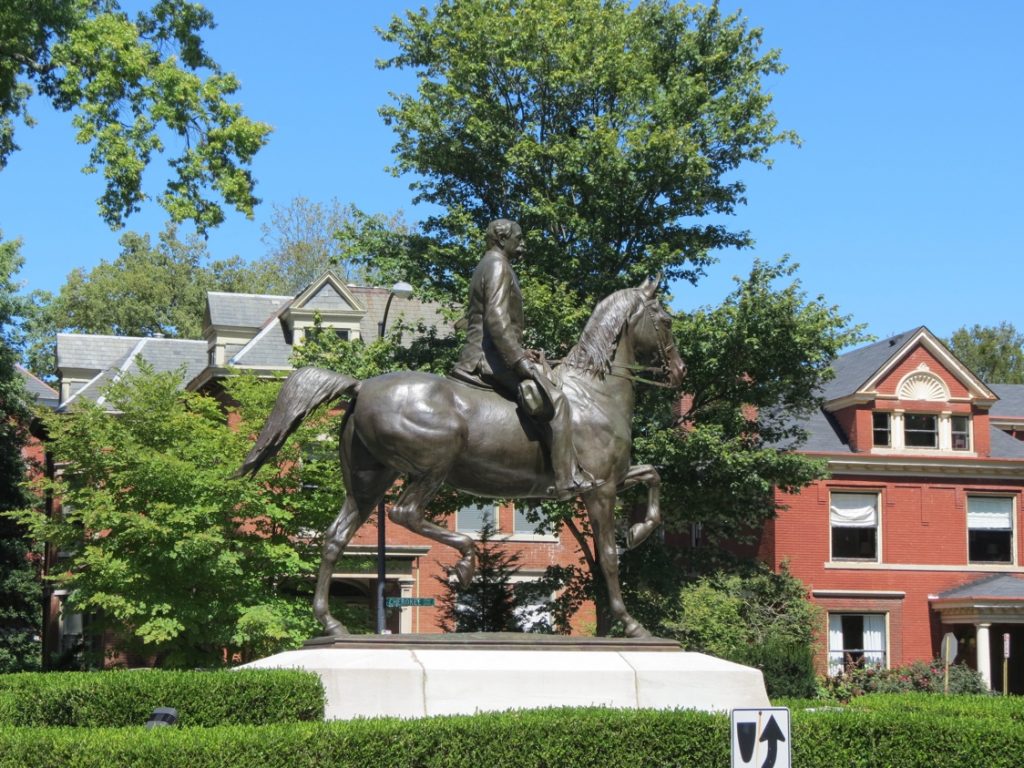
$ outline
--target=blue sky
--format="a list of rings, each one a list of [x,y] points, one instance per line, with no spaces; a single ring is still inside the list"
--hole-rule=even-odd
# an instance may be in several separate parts
[[[975,6],[941,0],[843,3],[820,0],[761,0],[740,6],[751,23],[764,28],[765,46],[779,48],[790,71],[769,81],[780,124],[801,134],[803,146],[777,148],[773,170],[747,166],[739,174],[748,184],[748,204],[731,222],[752,232],[758,244],[749,252],[726,251],[699,286],[675,285],[674,306],[683,310],[720,301],[755,256],[773,260],[788,252],[799,265],[806,291],[826,298],[880,337],[922,324],[944,337],[965,323],[991,325],[1006,320],[1024,326],[1019,310],[1024,283],[1020,233],[1024,152],[1019,31],[1024,27],[1024,3],[996,0]],[[208,38],[208,52],[243,81],[240,98],[250,116],[270,122],[276,131],[253,167],[264,202],[251,222],[236,214],[209,238],[211,252],[216,258],[262,256],[260,224],[269,218],[271,203],[285,204],[298,195],[324,202],[334,197],[373,212],[405,211],[407,219],[417,220],[407,181],[387,174],[393,135],[376,114],[390,91],[408,91],[414,86],[408,73],[375,70],[374,60],[390,54],[373,29],[414,4],[392,0],[332,3],[210,0],[219,27]],[[79,174],[88,150],[75,144],[69,118],[35,105],[39,126],[19,131],[20,151],[0,175],[0,225],[5,237],[23,237],[25,289],[57,290],[70,270],[116,257],[118,232],[109,231],[95,213],[101,179]],[[163,226],[163,212],[154,204],[128,221],[128,229],[156,234]],[[162,188],[159,169],[151,174],[152,193]]]

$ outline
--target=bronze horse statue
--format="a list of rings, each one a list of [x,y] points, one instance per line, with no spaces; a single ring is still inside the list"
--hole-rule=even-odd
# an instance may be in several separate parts
[[[471,537],[432,523],[424,517],[426,507],[444,482],[470,494],[495,498],[548,498],[554,479],[535,425],[518,411],[517,404],[496,393],[436,375],[412,371],[394,372],[361,381],[340,373],[308,367],[289,375],[270,415],[239,473],[254,473],[275,454],[304,418],[320,404],[344,397],[350,401],[341,428],[341,463],[347,496],[340,513],[325,533],[321,564],[314,597],[314,613],[328,635],[347,635],[347,629],[329,612],[328,597],[334,565],[348,543],[399,476],[405,479],[400,496],[389,512],[390,519],[422,535],[458,550],[462,557],[453,570],[463,585],[468,585],[476,570],[476,551]],[[630,638],[647,636],[647,631],[625,608],[619,583],[614,514],[617,493],[640,482],[648,487],[646,518],[628,529],[627,546],[635,547],[660,524],[658,473],[652,465],[631,465],[631,423],[634,406],[633,371],[638,364],[658,364],[667,371],[671,386],[680,387],[685,368],[673,340],[670,317],[657,298],[658,279],[648,279],[638,287],[621,290],[600,301],[577,343],[552,373],[571,403],[574,438],[582,467],[608,481],[582,495],[594,536],[597,558],[606,582],[611,612]]]

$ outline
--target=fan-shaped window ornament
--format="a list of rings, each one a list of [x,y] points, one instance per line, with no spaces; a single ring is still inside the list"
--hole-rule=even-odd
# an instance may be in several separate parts
[[[947,388],[940,378],[929,372],[917,371],[907,376],[898,387],[897,394],[900,400],[929,401],[944,401],[949,399],[949,394]]]

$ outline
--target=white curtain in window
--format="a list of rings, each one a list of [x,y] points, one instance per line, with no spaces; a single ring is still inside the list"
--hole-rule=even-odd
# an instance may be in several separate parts
[[[1012,519],[1013,503],[1010,497],[998,497],[968,496],[968,528],[975,530],[1012,530]]]
[[[830,501],[830,521],[833,526],[867,528],[877,526],[878,517],[877,510],[878,495],[873,493],[832,493]]]
[[[843,645],[842,618],[840,614],[829,614],[828,619],[828,675],[834,675],[838,674],[842,671],[844,661],[843,652]]]
[[[863,627],[864,655],[867,663],[879,665],[884,665],[885,639],[885,614],[868,614],[863,616]]]

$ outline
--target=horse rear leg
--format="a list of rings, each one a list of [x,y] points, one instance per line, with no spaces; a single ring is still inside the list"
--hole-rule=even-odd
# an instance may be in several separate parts
[[[627,532],[626,541],[627,549],[634,549],[647,539],[662,523],[662,518],[660,512],[660,476],[653,465],[634,465],[629,468],[627,475],[617,488],[619,492],[641,483],[646,484],[648,489],[648,495],[646,515],[644,520],[631,526]]]
[[[443,481],[443,476],[433,475],[406,479],[407,483],[398,501],[391,509],[389,515],[390,519],[421,535],[456,549],[462,556],[453,570],[463,588],[469,585],[476,573],[477,561],[475,544],[469,536],[432,523],[425,518],[425,509],[440,487]]]
[[[337,560],[355,533],[365,522],[398,476],[393,470],[380,469],[375,473],[360,472],[358,491],[350,489],[339,514],[325,533],[320,567],[313,602],[314,615],[325,631],[325,635],[340,636],[349,634],[347,628],[330,613],[329,603],[330,589]]]

